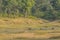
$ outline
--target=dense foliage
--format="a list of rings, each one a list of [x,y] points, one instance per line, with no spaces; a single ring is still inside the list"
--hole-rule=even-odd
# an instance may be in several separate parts
[[[60,0],[0,0],[0,16],[5,17],[26,17],[33,16],[39,18],[41,18],[49,20],[53,20],[60,19]]]

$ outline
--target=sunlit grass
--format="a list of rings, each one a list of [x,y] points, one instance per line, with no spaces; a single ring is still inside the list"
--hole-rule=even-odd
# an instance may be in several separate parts
[[[20,35],[21,33],[34,33],[34,36],[37,36],[38,37],[39,36],[40,37],[39,35],[45,35],[46,36],[45,34],[47,34],[49,37],[51,34],[50,33],[53,33],[52,35],[54,36],[55,35],[54,33],[60,33],[60,30],[50,30],[48,29],[48,30],[45,30],[45,29],[42,30],[41,28],[53,28],[53,27],[57,27],[60,28],[60,23],[56,21],[53,22],[50,22],[46,20],[40,19],[38,20],[38,19],[30,19],[30,18],[0,18],[0,38],[2,40],[3,39],[3,40],[6,39],[6,40],[10,40],[12,38],[13,40],[15,40],[15,38],[13,39],[13,35],[15,37],[16,35]],[[60,34],[58,34],[58,37]],[[25,36],[26,34],[24,34]],[[28,40],[28,38],[26,40]],[[22,39],[24,40],[23,38]],[[8,37],[10,37],[8,38]],[[21,40],[19,39],[19,40]],[[37,36],[38,35],[38,36]],[[17,37],[16,37],[17,38]],[[17,39],[16,39],[17,40]],[[39,40],[39,39],[38,40]]]

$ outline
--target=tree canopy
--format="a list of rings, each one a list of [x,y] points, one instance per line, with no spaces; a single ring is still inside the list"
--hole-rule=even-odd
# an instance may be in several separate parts
[[[33,17],[41,18],[45,19],[50,20],[60,19],[60,0],[0,0],[0,16],[9,17],[22,17],[20,16],[24,17],[35,16]]]

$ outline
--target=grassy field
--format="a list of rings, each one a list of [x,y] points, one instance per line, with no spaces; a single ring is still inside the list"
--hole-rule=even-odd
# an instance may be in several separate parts
[[[57,21],[50,22],[51,21],[43,20],[43,19],[31,19],[31,18],[0,18],[0,40],[44,40],[44,39],[48,40],[49,38],[51,39],[51,38],[56,38],[59,37],[60,38],[60,21],[58,20]],[[47,38],[47,39],[46,38]]]

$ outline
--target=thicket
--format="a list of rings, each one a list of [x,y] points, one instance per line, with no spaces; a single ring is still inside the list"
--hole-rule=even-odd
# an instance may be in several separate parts
[[[60,0],[0,0],[0,17],[34,17],[41,18],[49,20],[53,20],[60,19]]]

